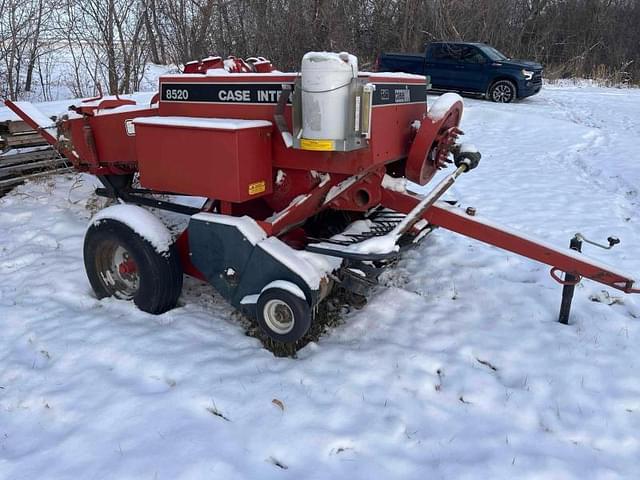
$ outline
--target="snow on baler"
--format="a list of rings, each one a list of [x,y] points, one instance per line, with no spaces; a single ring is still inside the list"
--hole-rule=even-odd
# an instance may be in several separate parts
[[[632,277],[579,254],[579,240],[569,249],[560,249],[476,217],[472,209],[464,210],[438,200],[459,177],[477,166],[481,156],[472,146],[458,143],[464,102],[457,94],[444,94],[427,110],[427,82],[424,76],[390,73],[359,73],[356,57],[345,53],[309,52],[303,58],[300,73],[278,73],[266,59],[211,58],[188,64],[184,73],[160,77],[158,93],[149,105],[113,97],[89,99],[69,108],[70,112],[58,121],[55,135],[50,121],[28,104],[5,102],[70,160],[77,170],[95,174],[105,186],[97,191],[122,203],[99,212],[87,230],[84,249],[86,271],[97,296],[131,299],[143,310],[158,314],[174,307],[181,292],[183,272],[208,282],[232,305],[254,319],[267,336],[276,343],[295,344],[307,333],[320,304],[336,285],[361,296],[376,281],[382,269],[406,249],[414,246],[439,226],[550,265],[553,277],[565,285],[563,313],[567,316],[573,287],[583,276],[628,293],[640,293]],[[189,215],[188,227],[175,239],[152,212],[142,206]],[[425,186],[438,170],[453,162],[455,169],[423,197],[405,190],[406,180]],[[203,198],[201,207],[195,208],[158,198],[159,193]],[[137,173],[140,187],[133,185]]]

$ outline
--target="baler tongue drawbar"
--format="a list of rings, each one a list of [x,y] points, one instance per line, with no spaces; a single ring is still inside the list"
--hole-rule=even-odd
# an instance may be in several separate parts
[[[635,277],[581,254],[582,241],[609,249],[620,241],[613,236],[608,239],[609,247],[587,240],[582,234],[577,234],[572,241],[569,249],[557,248],[544,241],[477,217],[475,210],[469,207],[466,211],[442,202],[434,202],[422,211],[421,218],[427,221],[430,225],[444,228],[551,266],[551,276],[565,287],[563,294],[563,305],[560,318],[566,324],[573,288],[584,277],[627,293],[640,293]],[[423,204],[427,204],[431,194],[423,198],[408,192],[400,192],[384,189],[382,205],[399,212],[406,212],[409,216]],[[561,279],[558,274],[565,271],[565,278]]]

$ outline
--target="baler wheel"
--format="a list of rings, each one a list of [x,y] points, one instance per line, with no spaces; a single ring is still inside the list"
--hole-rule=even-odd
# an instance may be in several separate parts
[[[173,245],[168,253],[158,253],[153,245],[123,223],[112,219],[106,219],[92,225],[86,232],[84,244],[84,260],[86,272],[92,287],[98,298],[113,297],[125,300],[132,300],[143,311],[154,314],[160,314],[175,307],[182,288],[183,273],[178,256]]]
[[[257,304],[257,320],[260,327],[268,337],[277,342],[288,343],[293,343],[301,339],[307,332],[311,325],[311,310],[307,301],[284,289],[278,288],[268,288],[260,294]]]

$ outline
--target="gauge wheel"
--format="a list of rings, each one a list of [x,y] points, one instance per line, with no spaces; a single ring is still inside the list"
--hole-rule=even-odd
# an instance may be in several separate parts
[[[293,343],[299,340],[306,334],[310,327],[312,318],[311,309],[307,301],[285,289],[277,288],[268,288],[260,294],[257,304],[257,320],[260,327],[268,337],[275,341],[285,343]]]
[[[510,103],[516,99],[516,95],[517,93],[515,84],[509,80],[500,80],[494,83],[493,83],[489,90],[489,97],[493,102],[500,103]]]
[[[160,314],[175,307],[182,288],[183,273],[175,246],[171,246],[168,252],[158,252],[151,243],[123,223],[112,219],[103,219],[90,226],[85,236],[84,247],[84,260],[86,272],[91,285],[98,298],[113,297],[124,300],[132,300],[143,311],[154,314]]]

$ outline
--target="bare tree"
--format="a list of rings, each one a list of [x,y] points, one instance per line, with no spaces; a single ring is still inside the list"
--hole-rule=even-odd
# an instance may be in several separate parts
[[[357,55],[363,68],[369,68],[379,53],[386,51],[424,51],[425,42],[440,40],[485,41],[512,56],[531,58],[544,63],[548,75],[596,77],[616,83],[640,83],[640,1],[636,0],[54,0],[0,0],[0,94],[16,99],[34,89],[34,82],[44,83],[56,68],[52,63],[55,54],[67,61],[66,80],[73,95],[82,96],[94,93],[96,84],[105,85],[109,93],[129,92],[138,89],[147,61],[178,65],[212,55],[267,56],[281,69],[296,69],[303,54],[310,50],[347,50]]]

